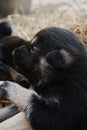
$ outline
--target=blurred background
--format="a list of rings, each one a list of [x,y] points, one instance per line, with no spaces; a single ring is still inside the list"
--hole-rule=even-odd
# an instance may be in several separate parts
[[[0,22],[3,21],[7,21],[12,25],[13,31],[13,35],[17,35],[23,38],[30,40],[36,33],[36,32],[45,27],[52,26],[61,27],[65,27],[70,29],[77,33],[82,39],[86,44],[87,38],[87,0],[0,0]]]

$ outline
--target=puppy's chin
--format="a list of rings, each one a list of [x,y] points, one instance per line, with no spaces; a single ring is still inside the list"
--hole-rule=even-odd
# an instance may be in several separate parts
[[[27,69],[29,69],[26,57],[24,58],[21,57],[21,55],[18,55],[15,53],[12,54],[13,60],[13,61],[15,69],[16,69],[23,74],[25,74],[22,72],[27,72]]]
[[[16,58],[15,54],[14,56],[13,54],[13,61],[15,69],[20,72],[20,71],[22,67],[22,65],[19,59],[21,58]]]
[[[16,54],[16,50],[15,49],[12,53],[12,57],[14,65],[17,70],[19,70],[20,66],[21,68],[20,57],[21,59],[20,55]]]

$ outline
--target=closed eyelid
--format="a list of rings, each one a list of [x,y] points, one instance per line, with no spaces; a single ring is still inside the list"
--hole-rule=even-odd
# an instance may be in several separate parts
[[[32,46],[31,45],[30,50],[32,53],[39,52],[40,50],[40,48],[36,46]]]

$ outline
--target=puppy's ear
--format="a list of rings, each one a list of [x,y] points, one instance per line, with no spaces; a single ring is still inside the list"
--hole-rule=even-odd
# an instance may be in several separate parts
[[[46,55],[46,58],[49,64],[50,63],[53,67],[54,68],[59,69],[63,69],[67,68],[73,64],[74,62],[74,56],[69,52],[64,49],[60,49],[62,50],[56,50],[52,51]]]

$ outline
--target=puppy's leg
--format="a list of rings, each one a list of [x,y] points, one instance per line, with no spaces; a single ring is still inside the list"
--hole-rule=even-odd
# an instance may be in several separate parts
[[[16,82],[22,85],[27,88],[29,88],[29,82],[27,78],[21,74],[16,71],[16,70],[11,67],[0,62],[0,80],[8,80]]]
[[[16,83],[8,81],[0,81],[0,86],[1,96],[4,97],[2,96],[6,97],[14,103],[21,109],[22,107],[22,109],[25,108],[28,102],[31,98],[33,95],[37,95],[37,94],[34,90],[30,89],[23,88],[23,87]]]
[[[30,89],[29,90],[24,88],[19,85],[19,84],[8,81],[0,81],[0,91],[2,92],[2,96],[5,96],[13,102],[21,109],[23,109],[21,110],[25,109],[30,101],[28,100],[31,100],[32,95],[37,95],[37,94],[34,90]],[[20,113],[18,114],[15,116],[14,116],[11,118],[0,124],[0,130],[13,130],[11,129],[18,130],[32,130],[32,127],[31,127],[29,119],[27,122],[27,119],[24,113]],[[29,110],[31,111],[31,107]]]
[[[0,84],[0,89],[2,93],[2,96],[7,96],[7,98],[8,98],[20,108],[20,110],[21,110],[26,114],[27,120],[28,118],[30,125],[31,123],[32,128],[42,130],[49,129],[53,130],[55,125],[56,128],[54,129],[58,129],[57,124],[56,126],[56,122],[54,122],[54,120],[55,118],[52,119],[53,113],[55,116],[55,111],[53,110],[58,110],[59,108],[59,100],[55,97],[51,97],[51,100],[50,97],[47,99],[45,99],[37,94],[33,89],[28,89],[24,88],[21,86],[19,84],[8,81],[1,81]],[[53,123],[50,123],[51,122]]]
[[[29,121],[27,121],[25,114],[22,112],[20,112],[20,113],[5,121],[0,124],[0,130],[33,130],[31,126]]]
[[[1,122],[13,116],[19,112],[18,107],[17,108],[15,104],[12,104],[4,108],[0,109],[0,122]]]
[[[27,78],[23,75],[19,73],[14,69],[10,67],[9,70],[11,78],[13,81],[18,83],[24,87],[27,88],[29,88],[30,84]]]

